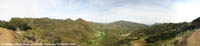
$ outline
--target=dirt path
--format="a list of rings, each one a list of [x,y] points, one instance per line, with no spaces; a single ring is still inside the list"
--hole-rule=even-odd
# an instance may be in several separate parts
[[[13,31],[7,29],[1,28],[0,29],[0,44],[1,42],[0,46],[6,46],[1,44],[3,43],[20,43],[21,41],[20,36],[16,33]],[[14,46],[13,44],[12,46]]]
[[[142,46],[138,43],[132,43],[132,46]]]
[[[186,40],[186,46],[200,46],[200,29],[198,30],[197,30],[190,35],[192,36],[189,36]]]
[[[125,33],[127,34],[120,35],[120,36],[119,40],[126,38],[128,36],[132,34],[130,33]]]
[[[122,37],[126,37],[132,34],[130,33],[132,32],[128,33],[127,33],[123,35],[119,35]]]

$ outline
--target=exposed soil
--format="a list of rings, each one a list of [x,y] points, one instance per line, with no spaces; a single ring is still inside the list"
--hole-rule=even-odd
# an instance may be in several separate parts
[[[186,46],[200,46],[200,29],[198,30],[197,30],[190,35],[192,36],[189,36],[186,40]]]
[[[3,45],[1,44],[8,43],[21,43],[22,41],[20,37],[20,35],[19,35],[13,31],[7,29],[1,28],[0,29],[0,46],[9,46],[7,45]],[[16,46],[14,45],[9,45],[12,46]]]

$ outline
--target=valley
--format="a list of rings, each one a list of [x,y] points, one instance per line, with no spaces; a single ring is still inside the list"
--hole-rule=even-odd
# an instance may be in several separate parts
[[[76,20],[73,20],[69,18],[65,20],[58,19],[42,18],[13,18],[9,21],[0,21],[0,42],[2,43],[6,42],[23,43],[29,43],[33,44],[42,43],[76,43],[76,45],[74,46],[184,46],[190,46],[190,45],[194,46],[198,46],[198,43],[197,45],[199,38],[196,36],[199,36],[199,30],[195,30],[200,28],[199,27],[200,18],[198,18],[192,22],[172,23],[160,23],[152,25],[147,25],[139,23],[126,21],[122,20],[110,23],[98,23],[94,22],[86,21],[80,18]]]

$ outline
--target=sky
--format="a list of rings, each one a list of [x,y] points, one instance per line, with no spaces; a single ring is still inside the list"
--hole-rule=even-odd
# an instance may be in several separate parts
[[[75,19],[79,18],[83,18],[83,19],[88,21],[104,23],[108,23],[120,20],[124,20],[134,22],[142,23],[147,24],[162,23],[171,22],[175,23],[184,22],[190,22],[198,17],[200,17],[200,8],[200,0],[0,0],[0,20],[4,20],[9,21],[12,17],[16,17],[25,18],[23,17],[32,18],[38,18],[47,17],[55,19],[65,19],[70,18],[75,20]]]

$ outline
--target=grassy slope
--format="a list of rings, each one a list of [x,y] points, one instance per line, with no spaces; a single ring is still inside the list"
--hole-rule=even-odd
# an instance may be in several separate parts
[[[62,20],[57,19],[41,18],[14,18],[10,20],[12,21],[7,23],[9,24],[7,25],[11,24],[15,26],[14,27],[20,26],[19,30],[20,29],[23,29],[29,27],[32,29],[26,29],[23,31],[21,32],[24,34],[22,34],[26,39],[31,40],[34,42],[48,42],[52,43],[59,42],[74,42],[83,46],[85,45],[86,46],[119,46],[121,44],[119,39],[121,34],[122,35],[125,34],[131,31],[134,31],[137,27],[137,29],[140,28],[149,27],[143,24],[136,23],[125,21],[119,21],[114,23],[108,24],[97,23],[85,21],[83,19],[79,19],[75,20],[76,21],[70,19]],[[22,25],[22,26],[20,25],[21,23]],[[24,26],[26,27],[23,27]]]

